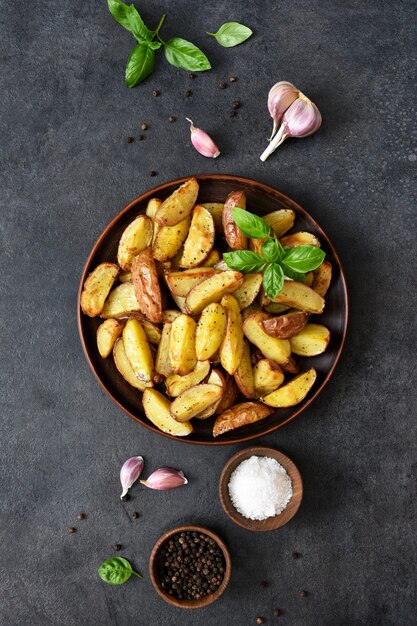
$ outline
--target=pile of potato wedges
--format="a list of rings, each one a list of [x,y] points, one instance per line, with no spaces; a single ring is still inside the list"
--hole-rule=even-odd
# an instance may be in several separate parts
[[[322,314],[332,275],[332,266],[327,260],[316,270],[307,274],[305,283],[285,279],[284,287],[273,302],[262,290],[262,273],[245,274],[229,269],[221,257],[224,251],[242,249],[260,250],[263,240],[248,239],[233,222],[232,209],[236,206],[246,210],[245,195],[239,191],[230,193],[224,204],[214,203],[197,204],[199,188],[197,180],[191,177],[163,202],[157,199],[150,200],[145,213],[137,216],[127,227],[120,238],[116,262],[101,263],[86,279],[81,296],[81,307],[84,314],[104,319],[97,331],[97,348],[102,358],[113,357],[118,372],[132,386],[142,392],[143,409],[148,419],[162,431],[177,436],[186,436],[194,430],[192,421],[214,417],[213,437],[265,418],[278,408],[296,405],[306,397],[316,380],[316,371],[312,368],[302,371],[298,357],[316,356],[325,351],[330,339],[330,332],[324,325],[310,322],[310,316]],[[282,209],[263,216],[284,246],[291,247],[304,244],[320,246],[320,241],[311,233],[301,232],[285,235],[294,226],[295,212],[289,209]]]

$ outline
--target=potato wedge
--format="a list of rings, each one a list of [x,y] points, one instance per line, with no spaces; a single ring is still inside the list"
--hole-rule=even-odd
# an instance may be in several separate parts
[[[316,236],[309,232],[301,231],[285,236],[281,238],[280,242],[282,246],[290,248],[296,247],[300,245],[309,245],[317,247],[321,247],[321,244],[319,240]]]
[[[261,254],[261,249],[263,244],[266,240],[266,238],[257,239],[252,237],[249,241],[249,249],[254,252],[258,254]]]
[[[294,358],[292,355],[291,355],[286,363],[280,366],[284,373],[299,374],[301,370],[301,369],[298,363]]]
[[[330,331],[325,326],[318,324],[306,324],[301,331],[290,339],[292,350],[295,354],[306,357],[315,356],[323,353],[326,349],[330,340]]]
[[[192,288],[204,280],[219,272],[213,268],[199,267],[183,271],[179,271],[167,272],[165,276],[165,280],[169,289],[172,294],[183,297],[186,297]]]
[[[289,311],[288,313],[265,320],[261,323],[262,329],[269,335],[281,339],[289,339],[293,337],[303,329],[309,318],[309,314],[303,311]]]
[[[121,271],[118,277],[118,281],[121,283],[131,282],[132,278],[131,272],[129,271]]]
[[[311,369],[298,375],[288,383],[280,387],[275,391],[263,397],[261,401],[269,406],[279,408],[290,407],[298,404],[305,398],[315,382],[317,376],[315,368],[311,368]]]
[[[279,209],[263,216],[263,219],[270,225],[274,232],[278,237],[282,237],[285,233],[293,227],[295,220],[295,212],[291,209]]]
[[[180,263],[180,267],[185,268],[191,268],[196,267],[202,263],[209,255],[214,245],[215,235],[215,229],[213,217],[209,211],[201,205],[196,205],[193,212],[189,232],[187,238],[184,243],[184,248],[182,257]]]
[[[208,375],[210,371],[210,365],[209,361],[204,361],[202,362],[197,362],[193,370],[189,373],[183,376],[176,374],[168,376],[165,381],[168,395],[172,397],[177,397],[184,391],[202,382]]]
[[[211,303],[204,308],[197,325],[196,334],[196,356],[199,361],[204,361],[212,357],[219,348],[226,332],[227,316],[224,307],[217,303]]]
[[[205,267],[212,267],[221,261],[222,258],[221,255],[217,249],[212,249],[212,250],[204,262],[202,266]]]
[[[137,378],[142,381],[147,382],[152,381],[154,370],[154,365],[152,352],[146,336],[145,331],[139,321],[135,319],[131,319],[127,321],[123,331],[123,340],[125,352],[128,359]]]
[[[256,301],[241,311],[242,319],[243,321],[250,315],[256,312],[258,312],[262,311],[262,309],[258,303]]]
[[[216,232],[221,233],[223,229],[222,222],[222,215],[224,204],[220,203],[213,202],[211,203],[202,203],[202,206],[209,210],[212,215],[214,221]]]
[[[146,210],[146,215],[152,220],[153,228],[152,245],[155,240],[157,232],[160,228],[160,225],[156,223],[154,219],[156,211],[158,210],[161,204],[161,200],[154,198],[149,200]]]
[[[124,270],[128,272],[131,268],[132,259],[137,256],[140,252],[151,245],[153,236],[153,224],[151,219],[145,215],[139,215],[136,219],[131,222],[124,231],[120,239],[118,248],[117,259],[119,266]]]
[[[182,393],[172,402],[170,410],[172,415],[177,421],[182,422],[187,421],[212,405],[221,397],[223,391],[220,386],[213,384],[203,383],[190,388],[186,390]]]
[[[132,271],[132,280],[136,296],[142,312],[151,322],[158,323],[162,322],[162,296],[158,278],[156,264],[152,252],[152,248],[148,247],[137,255],[133,260],[131,265]]]
[[[191,178],[184,183],[178,188],[164,201],[156,212],[154,218],[156,222],[162,226],[173,226],[184,220],[191,212],[196,202],[199,188],[198,182],[195,178]]]
[[[186,298],[186,307],[190,314],[199,314],[209,304],[215,302],[219,302],[225,294],[231,293],[237,290],[243,284],[244,276],[239,272],[230,270],[215,274],[194,287],[189,293]]]
[[[271,302],[265,306],[265,310],[269,313],[276,314],[282,313],[288,311],[291,307],[288,305],[280,304],[273,302]]]
[[[161,393],[154,389],[146,389],[143,394],[142,401],[144,411],[147,418],[163,432],[176,436],[186,436],[193,432],[193,427],[191,423],[186,421],[182,422],[175,421],[170,412],[170,401]]]
[[[313,281],[311,286],[313,290],[317,293],[322,297],[326,295],[330,285],[332,277],[332,266],[330,262],[324,261],[313,273]]]
[[[187,237],[191,220],[189,216],[173,227],[158,227],[153,244],[153,255],[155,259],[161,262],[164,262],[171,259],[175,260],[177,254],[180,250]],[[173,262],[173,267],[177,266],[175,262]]]
[[[115,319],[107,319],[98,327],[96,336],[97,340],[97,345],[99,353],[102,358],[106,358],[111,354],[115,342],[118,337],[120,337],[124,327],[124,322],[121,322]]]
[[[182,375],[186,375],[193,370],[197,362],[195,347],[196,323],[190,316],[181,313],[172,323],[169,348],[169,360],[174,373]]]
[[[242,209],[246,209],[246,198],[244,192],[236,191],[229,194],[224,205],[222,215],[222,222],[224,235],[228,244],[232,250],[243,250],[248,248],[248,238],[237,226],[234,221],[232,212],[233,208],[238,207]]]
[[[209,378],[207,380],[207,384],[215,384],[219,386],[222,390],[222,394],[218,400],[213,404],[206,409],[194,416],[195,419],[206,419],[212,416],[216,411],[222,399],[226,389],[226,383],[224,375],[218,369],[213,369],[210,374]]]
[[[258,348],[266,358],[270,359],[279,364],[287,362],[291,353],[291,345],[289,341],[270,337],[262,328],[261,323],[269,318],[268,313],[258,312],[247,317],[243,325],[243,331],[246,338]]]
[[[275,297],[274,302],[276,303],[289,305],[294,308],[312,313],[322,313],[324,309],[325,303],[324,299],[312,289],[304,284],[299,282],[285,280],[283,290]]]
[[[147,338],[149,343],[155,345],[159,345],[161,338],[162,333],[159,327],[152,323],[146,320],[140,320],[145,332]]]
[[[169,310],[164,310],[162,313],[163,322],[173,322],[181,313],[177,310],[171,309]]]
[[[223,271],[227,271],[230,269],[226,262],[222,258],[219,262],[215,264],[214,268]]]
[[[145,391],[145,388],[154,386],[152,381],[146,382],[138,379],[126,355],[126,354],[122,337],[119,337],[116,341],[113,348],[113,356],[115,363],[117,369],[123,378],[132,386],[141,391]]]
[[[177,305],[181,312],[188,315],[188,311],[186,307],[186,298],[172,294],[172,297],[174,301]]]
[[[156,354],[155,361],[155,371],[159,374],[163,376],[167,377],[173,373],[173,371],[170,363],[169,354],[170,337],[172,324],[170,322],[166,322],[163,327],[161,337]]]
[[[234,374],[237,370],[242,360],[244,349],[244,339],[242,327],[242,319],[238,302],[232,295],[228,294],[222,298],[221,303],[227,314],[227,322],[225,335],[219,349],[219,353],[221,364],[226,371],[230,374]]]
[[[273,411],[264,405],[258,402],[245,402],[233,406],[217,417],[213,429],[213,437],[216,437],[229,431],[255,422],[268,417]]]
[[[284,382],[284,375],[280,365],[269,359],[260,359],[255,365],[253,369],[253,373],[255,393],[255,397],[261,397],[270,393],[278,388]]]
[[[134,287],[132,282],[127,282],[119,285],[110,292],[105,302],[100,316],[105,319],[110,318],[114,318],[125,317],[134,312],[140,313],[141,312],[139,304],[136,297]]]
[[[245,340],[242,358],[238,368],[234,375],[235,382],[241,393],[247,398],[253,398],[255,394],[254,385],[254,375],[252,367],[249,341]]]
[[[212,374],[215,370],[221,379],[222,377],[224,381],[223,388],[223,394],[220,400],[215,409],[215,413],[220,414],[226,410],[230,407],[233,406],[236,401],[238,394],[238,390],[233,376],[231,376],[225,372],[220,370],[216,370],[212,369]],[[213,379],[209,381],[215,384],[219,384]]]
[[[262,283],[263,278],[261,273],[249,273],[244,276],[244,280],[242,286],[233,293],[233,295],[238,302],[241,310],[245,309],[253,303],[257,296],[260,290]]]
[[[119,273],[119,268],[116,264],[110,263],[102,263],[95,268],[89,275],[85,281],[81,295],[80,301],[82,312],[91,317],[98,316],[102,311],[104,307],[106,299]]]

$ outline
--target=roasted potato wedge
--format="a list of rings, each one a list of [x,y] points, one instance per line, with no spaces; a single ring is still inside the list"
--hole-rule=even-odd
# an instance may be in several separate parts
[[[265,310],[270,313],[275,314],[279,314],[287,311],[291,308],[289,305],[279,304],[274,302],[270,302],[270,303],[264,306]]]
[[[191,423],[186,421],[182,422],[175,421],[170,412],[170,401],[161,393],[154,389],[145,389],[142,400],[144,412],[148,419],[163,432],[176,436],[186,436],[193,432],[193,427]]]
[[[281,364],[281,368],[285,373],[298,374],[299,374],[301,370],[299,365],[292,355],[291,355],[288,360],[285,364]]]
[[[153,256],[157,261],[164,262],[173,259],[173,267],[177,267],[175,260],[176,256],[181,249],[183,244],[187,237],[191,220],[190,215],[176,225],[171,227],[158,227],[156,233],[153,243]]]
[[[237,226],[234,221],[232,212],[233,208],[238,207],[242,209],[246,209],[246,198],[244,192],[236,191],[229,194],[224,205],[222,215],[222,222],[225,239],[232,250],[243,250],[248,248],[248,238]]]
[[[187,296],[185,301],[186,307],[190,314],[199,314],[209,304],[215,302],[219,302],[225,294],[231,293],[237,290],[243,284],[244,276],[239,272],[230,270],[215,274],[194,287]]]
[[[235,382],[234,377],[221,370],[213,369],[212,374],[215,372],[217,373],[218,377],[224,381],[222,384],[223,389],[223,393],[218,403],[215,408],[215,413],[220,414],[230,407],[235,403],[238,394],[238,390]],[[211,383],[218,384],[218,382],[210,375],[209,379]]]
[[[147,248],[151,245],[153,236],[153,224],[151,219],[145,215],[139,215],[136,219],[131,222],[124,231],[120,239],[118,248],[117,259],[119,266],[124,270],[128,272],[131,268],[132,259],[137,256],[141,251]]]
[[[145,330],[139,321],[135,319],[131,319],[127,321],[123,331],[123,340],[125,352],[128,359],[137,378],[142,381],[147,382],[151,382],[154,374],[154,364],[152,352],[146,336]]]
[[[219,404],[222,400],[226,387],[226,383],[225,378],[221,372],[217,369],[213,369],[210,374],[209,378],[207,380],[207,384],[215,384],[222,388],[222,394],[218,400],[213,404],[206,409],[194,416],[195,419],[206,419],[212,416],[216,411]]]
[[[233,293],[233,295],[238,302],[241,310],[245,309],[253,303],[257,296],[260,290],[262,283],[263,278],[261,273],[249,273],[244,276],[244,280],[242,286]]]
[[[201,205],[197,205],[194,209],[192,216],[191,224],[187,238],[184,243],[184,248],[182,257],[180,263],[180,267],[185,268],[192,268],[202,264],[209,255],[213,247],[215,238],[215,229],[213,217],[209,211]]]
[[[234,375],[235,382],[241,393],[247,398],[253,398],[255,394],[254,383],[254,375],[252,367],[249,341],[245,340],[242,358],[238,368]]]
[[[303,311],[289,311],[288,313],[265,320],[261,323],[262,329],[269,335],[281,339],[289,339],[293,337],[303,329],[309,318],[309,314]]]
[[[152,220],[153,228],[152,245],[155,240],[157,232],[160,228],[160,225],[156,223],[154,219],[156,212],[159,208],[161,204],[161,200],[154,198],[149,200],[146,210],[146,215]]]
[[[186,390],[182,393],[172,402],[170,410],[174,418],[180,422],[186,421],[203,411],[215,403],[221,396],[223,392],[222,388],[215,384],[202,383]]]
[[[226,332],[227,316],[226,312],[223,306],[218,303],[211,303],[204,308],[197,325],[196,334],[196,356],[199,361],[205,361],[214,355],[219,348]]]
[[[123,271],[119,273],[118,277],[118,281],[121,283],[131,282],[132,280],[132,276],[130,271]]]
[[[115,319],[107,319],[98,327],[96,336],[97,340],[97,345],[99,353],[102,358],[106,358],[111,354],[115,342],[118,337],[120,337],[124,327],[124,322],[121,322]]]
[[[159,374],[163,376],[167,377],[173,373],[173,370],[170,363],[169,353],[170,339],[171,329],[172,325],[170,322],[166,322],[163,327],[160,341],[158,347],[155,359],[155,371]]]
[[[303,231],[301,231],[284,236],[280,240],[281,245],[285,247],[292,248],[301,245],[309,245],[317,247],[321,247],[321,243],[317,237],[311,233]]]
[[[206,259],[203,264],[203,267],[212,267],[221,261],[222,258],[221,255],[217,249],[213,249],[210,253]]]
[[[250,305],[241,311],[242,319],[243,321],[253,313],[262,311],[261,307],[260,306],[257,302],[255,302]]]
[[[222,224],[222,215],[224,204],[220,203],[212,202],[214,203],[203,203],[202,206],[209,210],[212,215],[214,221],[216,232],[221,233],[223,229]]]
[[[215,268],[199,267],[183,271],[166,272],[165,279],[168,287],[171,293],[178,296],[186,297],[193,287],[197,285],[207,278],[208,278],[219,272]]]
[[[322,313],[324,309],[325,303],[324,299],[312,289],[304,284],[299,282],[285,280],[283,289],[274,299],[275,303],[290,305],[291,307],[311,313]]]
[[[264,405],[258,402],[244,402],[233,406],[217,417],[213,429],[213,437],[216,437],[229,431],[258,421],[269,416],[273,411]]]
[[[101,312],[101,317],[105,319],[110,318],[117,318],[126,317],[133,313],[139,313],[141,312],[139,304],[136,297],[134,287],[132,282],[127,282],[119,285],[110,292],[105,302]]]
[[[330,262],[324,261],[313,273],[313,281],[311,286],[314,291],[324,298],[325,294],[326,295],[330,285],[332,277],[332,266]]]
[[[181,312],[188,315],[188,311],[186,307],[186,298],[172,294],[172,297],[174,301],[177,305]]]
[[[197,362],[195,347],[196,323],[190,316],[181,313],[172,323],[169,347],[169,358],[172,369],[175,374],[185,375],[193,370]]]
[[[169,309],[171,310],[164,310],[162,313],[163,322],[172,322],[181,314],[180,311],[173,309]]]
[[[257,397],[261,397],[270,393],[278,388],[284,382],[284,375],[280,365],[269,359],[261,359],[254,365],[253,372],[255,395]]]
[[[162,333],[160,328],[151,322],[144,320],[140,320],[143,327],[149,343],[155,345],[159,345],[161,338]]]
[[[275,234],[279,237],[281,237],[289,230],[294,226],[295,216],[295,212],[291,209],[280,209],[263,216],[263,218],[271,227]]]
[[[254,252],[258,254],[261,254],[261,249],[263,244],[266,240],[266,238],[259,239],[253,238],[252,237],[249,241],[249,249]]]
[[[156,222],[162,226],[173,226],[184,220],[191,212],[196,202],[199,188],[198,182],[195,178],[191,178],[184,183],[171,194],[161,205],[156,212],[154,218]]]
[[[330,340],[330,331],[325,326],[318,324],[306,324],[299,333],[292,337],[290,340],[293,352],[298,355],[308,357],[319,355],[325,351]]]
[[[113,348],[113,356],[115,363],[117,369],[123,378],[132,386],[141,391],[145,391],[145,388],[154,386],[152,381],[146,382],[138,379],[126,355],[122,337],[119,337],[116,341]]]
[[[261,323],[269,318],[268,313],[258,312],[247,317],[243,325],[243,331],[246,338],[258,348],[266,358],[270,359],[279,364],[283,364],[287,362],[291,353],[291,345],[289,341],[270,337],[262,328]]]
[[[119,273],[119,268],[116,264],[110,263],[102,263],[95,268],[89,275],[86,280],[81,295],[80,301],[82,312],[91,317],[99,316],[105,306],[105,302],[114,283]]]
[[[151,322],[158,323],[162,322],[162,296],[158,278],[156,264],[152,252],[152,248],[149,247],[134,257],[131,265],[132,273],[132,280],[135,290],[135,294],[140,306],[142,312]]]
[[[290,407],[298,404],[305,398],[315,382],[317,375],[315,369],[311,367],[311,369],[300,374],[286,384],[266,396],[262,397],[262,402],[269,406],[279,408]]]
[[[184,391],[202,382],[208,375],[210,371],[210,365],[209,361],[204,361],[202,362],[197,362],[193,370],[189,373],[183,376],[176,374],[168,376],[165,381],[168,395],[172,397],[177,397]]]
[[[231,375],[236,372],[242,360],[244,349],[244,339],[242,327],[242,319],[238,302],[232,295],[228,294],[222,298],[221,303],[227,314],[227,322],[225,335],[219,349],[220,362],[224,369]]]

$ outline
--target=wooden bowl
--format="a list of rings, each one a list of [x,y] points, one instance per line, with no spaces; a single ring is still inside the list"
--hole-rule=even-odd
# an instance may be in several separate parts
[[[317,372],[317,380],[311,391],[301,403],[293,407],[278,409],[266,419],[227,433],[217,438],[212,437],[214,417],[206,420],[194,420],[195,431],[187,437],[177,438],[162,432],[147,419],[142,408],[140,392],[128,384],[117,371],[112,358],[102,359],[97,351],[96,336],[97,327],[103,321],[99,318],[90,318],[83,314],[80,307],[80,297],[83,285],[88,275],[99,263],[116,260],[119,240],[126,226],[140,213],[145,211],[149,199],[153,197],[164,199],[189,177],[178,179],[158,186],[146,192],[131,202],[114,217],[98,238],[90,253],[81,276],[78,298],[78,328],[85,356],[98,382],[118,407],[143,426],[162,436],[179,440],[186,443],[210,445],[224,445],[244,442],[270,433],[292,420],[311,404],[328,382],[340,357],[345,340],[348,316],[348,299],[345,279],[339,258],[330,240],[315,220],[301,207],[282,193],[268,186],[250,179],[227,175],[196,175],[200,186],[199,202],[223,202],[232,190],[243,190],[246,195],[248,209],[261,215],[280,208],[293,209],[297,215],[294,230],[307,230],[318,236],[333,268],[332,283],[326,297],[326,307],[323,315],[310,317],[312,322],[318,320],[331,330],[331,338],[326,352],[318,356],[301,359],[305,370],[313,366]]]
[[[219,482],[219,495],[222,506],[224,510],[231,520],[240,526],[248,530],[255,531],[269,531],[277,529],[283,526],[291,520],[297,512],[301,503],[303,491],[302,479],[298,469],[290,458],[279,451],[268,447],[251,447],[240,451],[230,458],[224,467],[221,474]],[[240,514],[234,506],[230,498],[228,486],[231,475],[241,462],[252,456],[261,456],[273,458],[279,462],[285,469],[291,479],[293,492],[292,497],[286,508],[278,515],[266,519],[261,521],[249,519]]]
[[[193,609],[205,607],[217,600],[223,594],[231,579],[231,559],[229,551],[226,545],[218,535],[205,527],[192,525],[184,525],[172,529],[163,534],[154,545],[150,556],[149,567],[150,577],[153,585],[159,595],[167,602],[175,606],[186,609]],[[217,591],[210,595],[198,600],[180,600],[171,596],[162,589],[159,582],[157,568],[157,555],[159,550],[164,543],[174,535],[182,532],[195,532],[204,533],[214,540],[221,549],[225,560],[225,571],[223,580]]]

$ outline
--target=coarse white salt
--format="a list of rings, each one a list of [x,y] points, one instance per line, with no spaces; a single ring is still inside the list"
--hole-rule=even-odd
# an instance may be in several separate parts
[[[232,502],[237,511],[247,518],[260,521],[279,514],[285,509],[292,496],[292,482],[284,467],[273,458],[252,456],[240,464],[232,473],[228,484],[229,494]]]

